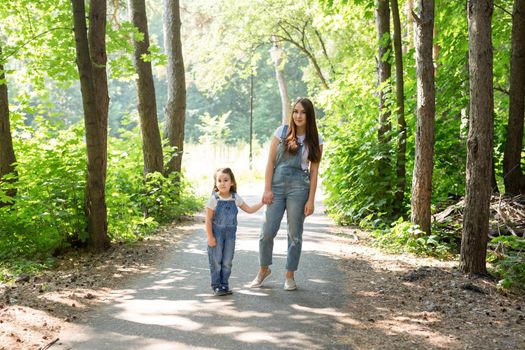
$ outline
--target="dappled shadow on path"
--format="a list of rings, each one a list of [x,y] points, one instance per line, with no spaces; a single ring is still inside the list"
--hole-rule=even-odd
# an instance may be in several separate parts
[[[335,235],[337,229],[324,215],[315,215],[307,219],[300,269],[295,276],[300,289],[293,292],[283,291],[284,268],[286,256],[286,243],[285,222],[275,241],[273,274],[262,289],[252,289],[245,287],[256,274],[258,266],[258,238],[263,212],[253,215],[240,215],[237,245],[230,282],[234,292],[232,296],[214,297],[210,290],[205,234],[201,224],[194,227],[195,232],[175,247],[172,253],[163,260],[162,265],[147,276],[129,282],[128,287],[114,292],[114,302],[98,310],[84,323],[63,335],[63,348],[79,350],[86,349],[139,349],[143,350],[172,349],[448,349],[471,347],[488,350],[490,342],[466,340],[463,332],[474,329],[468,326],[457,328],[448,325],[453,311],[432,309],[432,295],[428,293],[428,286],[417,281],[412,283],[401,279],[413,266],[401,263],[395,268],[381,257],[374,257],[374,250],[354,244],[347,238]],[[512,340],[507,343],[500,343],[500,349],[519,344]],[[446,269],[437,269],[437,273],[450,274]],[[475,297],[465,294],[466,301]]]

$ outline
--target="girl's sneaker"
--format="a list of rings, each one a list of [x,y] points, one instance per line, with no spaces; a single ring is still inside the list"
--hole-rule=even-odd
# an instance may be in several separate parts
[[[223,296],[227,294],[227,293],[223,288],[219,287],[215,287],[213,290],[213,294],[216,296]]]

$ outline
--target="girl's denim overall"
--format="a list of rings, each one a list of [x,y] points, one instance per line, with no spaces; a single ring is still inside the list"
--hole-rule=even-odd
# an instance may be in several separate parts
[[[213,247],[208,246],[209,265],[211,274],[211,284],[212,288],[219,287],[223,289],[229,289],[229,278],[231,274],[232,262],[234,256],[237,224],[237,219],[238,209],[235,202],[235,194],[232,192],[232,200],[219,200],[219,194],[213,193],[217,200],[217,206],[214,213],[212,223],[212,228],[213,234],[218,244]]]
[[[308,171],[301,168],[301,163],[303,144],[300,144],[296,155],[292,155],[284,151],[284,146],[283,141],[286,136],[287,130],[287,126],[285,126],[281,135],[281,142],[278,147],[275,167],[272,180],[273,203],[267,206],[265,217],[259,240],[260,266],[268,266],[272,264],[272,258],[274,239],[279,229],[285,210],[287,214],[288,246],[286,268],[287,271],[296,271],[298,267],[302,246],[303,223],[305,218],[304,213],[304,208],[309,195],[310,183],[310,176]]]

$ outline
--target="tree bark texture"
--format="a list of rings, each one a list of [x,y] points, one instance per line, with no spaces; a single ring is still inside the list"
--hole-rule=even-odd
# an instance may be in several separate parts
[[[488,238],[489,220],[489,209],[491,193],[491,180],[493,145],[493,112],[494,108],[493,95],[493,56],[491,36],[492,35],[491,24],[493,9],[493,0],[468,0],[469,57],[470,93],[470,105],[469,128],[467,144],[466,189],[460,263],[460,267],[463,272],[477,274],[486,274],[486,251]]]
[[[142,142],[144,163],[144,175],[155,172],[163,172],[163,152],[157,115],[155,91],[151,62],[143,59],[144,54],[148,56],[150,43],[149,38],[145,0],[128,0],[128,7],[131,21],[136,28],[145,36],[142,41],[134,40],[134,62],[137,72],[138,77],[136,81],[137,85],[138,104],[138,108],[142,138]]]
[[[415,156],[412,185],[411,218],[412,223],[419,225],[421,229],[428,234],[431,232],[431,197],[435,130],[435,87],[434,68],[432,59],[433,49],[433,33],[435,0],[418,0],[418,14],[416,18],[416,58],[417,92],[417,114],[415,144]]]
[[[8,174],[12,173],[16,176],[16,170],[14,164],[16,161],[13,145],[10,124],[8,93],[7,83],[3,63],[1,60],[3,57],[2,48],[0,45],[0,182],[5,181],[4,176]],[[16,195],[16,189],[11,189],[7,191],[6,195],[13,197]],[[4,206],[10,203],[0,202],[0,207]]]
[[[378,36],[378,53],[377,64],[378,86],[388,81],[391,77],[391,69],[390,56],[391,48],[390,25],[390,13],[388,0],[377,0],[376,17],[376,24]],[[379,102],[379,128],[378,132],[379,142],[387,143],[386,142],[384,134],[392,128],[389,121],[390,112],[386,102],[388,95],[389,89],[386,85],[378,92]]]
[[[398,145],[396,161],[396,171],[397,183],[395,192],[394,207],[397,214],[402,214],[403,208],[404,193],[406,186],[406,147],[407,133],[404,105],[404,87],[403,64],[403,58],[401,34],[401,26],[399,12],[398,0],[391,0],[391,8],[393,20],[393,39],[395,58],[396,88],[397,117],[398,135]]]
[[[512,29],[512,37],[510,67],[509,110],[509,115],[503,165],[504,175],[505,192],[512,195],[525,194],[525,175],[521,166],[521,156],[523,149],[524,115],[525,113],[525,0],[515,0],[513,12]]]
[[[186,104],[186,95],[185,74],[182,50],[181,37],[181,26],[179,0],[164,0],[164,42],[167,55],[168,64],[167,69],[168,91],[168,96],[165,111],[166,122],[165,135],[169,142],[169,145],[176,148],[176,153],[168,160],[167,169],[168,173],[181,171],[182,156],[183,152],[184,131]]]
[[[105,40],[106,6],[105,0],[90,0],[89,34],[87,30],[84,0],[72,0],[74,23],[74,30],[77,54],[77,64],[79,71],[85,121],[87,154],[87,181],[85,199],[85,208],[88,224],[88,243],[93,250],[102,250],[109,247],[109,240],[107,228],[107,212],[105,200],[105,187],[107,160],[107,123],[109,98],[107,89]]]

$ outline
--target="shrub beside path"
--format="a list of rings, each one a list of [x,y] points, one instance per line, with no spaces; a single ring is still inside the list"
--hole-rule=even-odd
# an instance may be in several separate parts
[[[110,302],[95,309],[77,323],[66,326],[50,349],[103,350],[236,349],[525,349],[525,327],[523,298],[497,291],[493,282],[467,278],[454,269],[455,263],[382,253],[353,238],[357,236],[366,239],[366,233],[337,227],[324,213],[323,205],[318,201],[315,214],[306,220],[302,257],[296,279],[299,290],[291,292],[283,290],[286,253],[286,225],[284,221],[276,240],[272,278],[260,289],[250,289],[245,287],[255,276],[258,264],[258,238],[263,211],[249,215],[240,211],[237,244],[231,281],[234,295],[215,297],[211,293],[207,263],[206,242],[202,215],[197,218],[194,224],[185,226],[186,234],[168,250],[151,272],[131,278],[112,292]],[[260,196],[260,188],[254,187],[240,194],[251,204]]]

